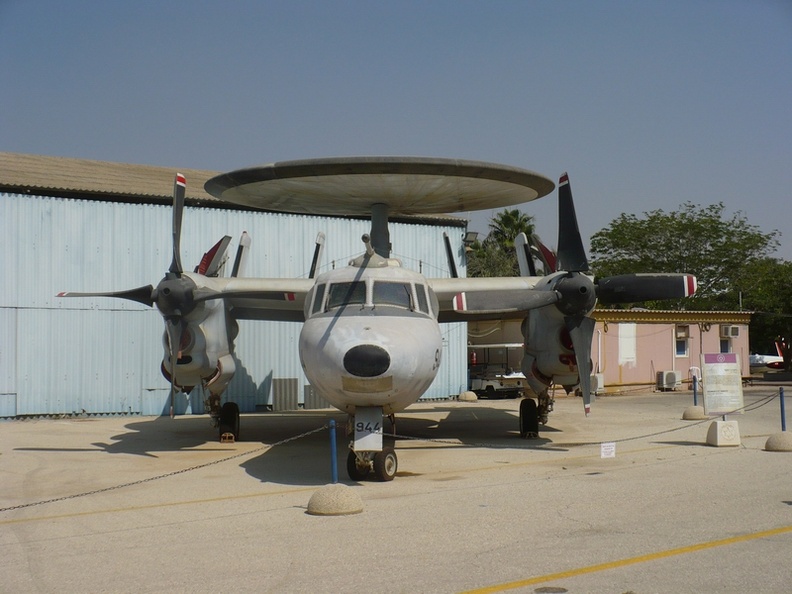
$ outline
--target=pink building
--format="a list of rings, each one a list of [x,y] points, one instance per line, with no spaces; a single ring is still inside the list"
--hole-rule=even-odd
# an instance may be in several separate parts
[[[654,386],[661,389],[688,389],[692,375],[700,372],[702,354],[728,352],[737,354],[743,376],[749,376],[749,333],[750,312],[710,311],[667,311],[632,309],[628,310],[595,310],[591,316],[597,321],[592,346],[592,372],[595,377],[593,387],[599,392],[615,391],[628,386]],[[468,322],[468,334],[470,358],[477,370],[486,365],[491,372],[510,369],[519,371],[522,351],[521,319],[489,322]]]
[[[705,353],[737,353],[743,377],[750,375],[748,328],[751,312],[618,310],[596,310],[593,315],[597,322],[592,347],[592,372],[601,375],[606,391],[611,387],[652,384],[669,388],[688,382],[701,366],[701,355]],[[658,380],[660,373],[665,380]]]

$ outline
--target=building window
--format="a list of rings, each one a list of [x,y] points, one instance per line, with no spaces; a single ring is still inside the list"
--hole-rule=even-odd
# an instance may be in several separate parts
[[[676,356],[681,357],[685,357],[689,356],[689,340],[690,334],[689,329],[689,325],[677,325],[675,331]]]
[[[720,343],[720,353],[730,353],[731,351],[731,340],[727,338],[721,338]]]

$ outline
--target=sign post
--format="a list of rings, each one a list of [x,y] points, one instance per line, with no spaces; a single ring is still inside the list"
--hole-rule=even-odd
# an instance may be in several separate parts
[[[714,421],[710,426],[707,437],[707,444],[715,446],[740,446],[740,441],[739,427],[736,421],[727,421],[726,414],[742,414],[744,405],[741,376],[739,362],[735,353],[702,354],[703,397],[705,414],[709,416],[723,416],[723,421]]]

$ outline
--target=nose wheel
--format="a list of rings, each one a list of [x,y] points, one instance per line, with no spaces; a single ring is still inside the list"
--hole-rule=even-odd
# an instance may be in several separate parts
[[[385,446],[381,451],[373,452],[368,451],[362,452],[357,452],[350,450],[347,460],[347,469],[350,480],[359,481],[366,479],[372,472],[377,480],[384,482],[393,480],[396,475],[398,467],[398,461],[395,449],[391,446]]]

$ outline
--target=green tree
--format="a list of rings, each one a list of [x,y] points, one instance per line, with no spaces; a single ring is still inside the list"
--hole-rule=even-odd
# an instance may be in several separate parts
[[[764,354],[775,353],[775,339],[781,336],[788,345],[792,340],[792,262],[784,261],[771,258],[764,258],[752,264],[737,288],[741,294],[743,307],[753,312],[750,328],[750,348],[752,352]],[[792,352],[788,352],[784,355],[786,371],[792,367]]]
[[[685,201],[676,212],[657,210],[645,213],[642,219],[632,214],[622,214],[607,227],[591,237],[591,266],[597,276],[645,272],[690,273],[696,275],[698,284],[696,295],[677,305],[691,309],[737,309],[739,305],[739,287],[745,286],[751,267],[770,255],[776,249],[778,232],[763,233],[739,212],[731,216],[725,215],[723,202],[701,207]],[[647,305],[668,308],[668,302]]]
[[[489,234],[484,240],[475,242],[467,254],[467,273],[469,277],[519,276],[519,268],[514,247],[514,241],[519,233],[524,232],[529,238],[534,230],[533,217],[521,212],[517,209],[504,209],[492,218],[489,225]]]

